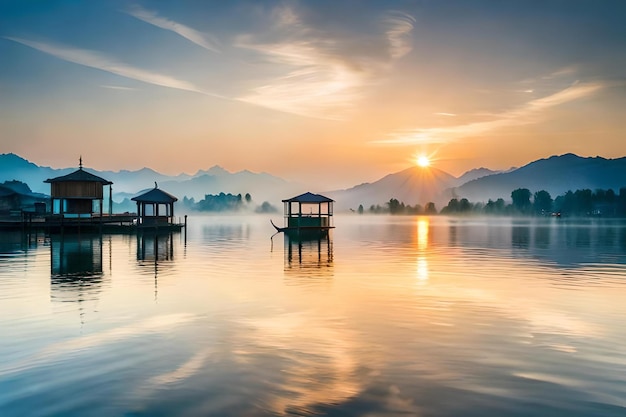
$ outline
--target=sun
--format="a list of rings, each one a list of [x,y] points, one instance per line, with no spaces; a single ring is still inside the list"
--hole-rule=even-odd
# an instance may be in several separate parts
[[[430,161],[428,157],[423,155],[420,155],[416,160],[416,164],[421,167],[427,167],[430,165]]]

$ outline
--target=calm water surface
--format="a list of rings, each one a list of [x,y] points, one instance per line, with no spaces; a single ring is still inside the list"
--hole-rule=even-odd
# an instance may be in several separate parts
[[[0,416],[253,416],[298,415],[361,416],[626,416],[626,222],[363,216],[338,217],[331,239],[298,244],[278,235],[270,240],[273,230],[266,217],[191,217],[188,234],[140,238],[124,235],[27,236],[0,231]]]

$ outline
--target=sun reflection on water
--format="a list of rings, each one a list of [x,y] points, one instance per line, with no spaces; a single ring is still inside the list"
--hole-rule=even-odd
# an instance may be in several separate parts
[[[417,260],[417,274],[418,284],[422,285],[427,282],[429,277],[428,260],[425,252],[428,248],[429,230],[429,217],[419,217],[417,221],[417,234],[416,238],[418,255]]]

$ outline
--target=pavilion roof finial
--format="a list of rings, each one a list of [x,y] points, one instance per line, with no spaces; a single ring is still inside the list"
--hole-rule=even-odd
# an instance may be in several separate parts
[[[155,183],[155,189],[157,189],[158,188],[157,181],[153,182]]]
[[[82,160],[82,155],[80,155],[79,160],[79,168],[81,171],[83,167]]]

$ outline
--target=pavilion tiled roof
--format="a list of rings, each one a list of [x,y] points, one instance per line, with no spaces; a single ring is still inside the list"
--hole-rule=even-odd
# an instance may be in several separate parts
[[[172,203],[178,200],[178,198],[156,187],[138,196],[131,198],[131,200],[139,202],[150,203]]]
[[[109,185],[114,183],[86,171],[81,168],[69,174],[45,180],[44,183],[67,182],[98,182],[104,185]]]
[[[335,202],[334,200],[319,194],[309,193],[311,192],[306,192],[306,193],[299,195],[289,199],[282,200],[282,202],[290,202],[311,203]]]

